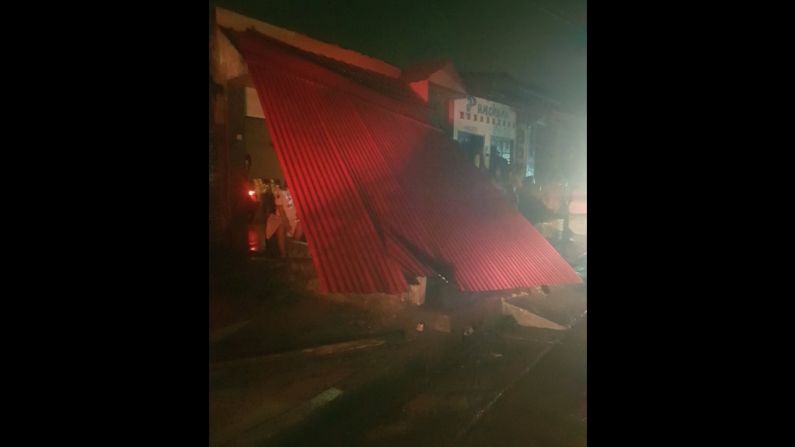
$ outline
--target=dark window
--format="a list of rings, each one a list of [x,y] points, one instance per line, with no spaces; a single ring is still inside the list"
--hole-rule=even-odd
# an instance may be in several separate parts
[[[464,113],[462,110],[460,113],[460,118],[463,119],[464,119]]]
[[[491,139],[491,148],[492,152],[495,156],[503,159],[510,165],[513,160],[513,141],[509,139],[500,137],[492,136]]]

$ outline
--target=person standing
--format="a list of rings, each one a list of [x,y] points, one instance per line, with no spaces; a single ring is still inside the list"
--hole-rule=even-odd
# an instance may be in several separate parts
[[[274,185],[274,191],[275,215],[278,219],[278,226],[276,230],[276,235],[280,257],[285,258],[287,255],[286,244],[286,240],[289,224],[285,210],[285,195],[281,187],[281,180],[276,178]]]
[[[540,196],[540,192],[538,186],[531,181],[526,181],[519,196],[519,211],[529,222],[535,226],[550,219],[552,215],[551,211],[547,208]]]
[[[277,207],[280,211],[286,224],[286,233],[287,237],[294,238],[297,230],[298,221],[293,199],[286,182],[284,182],[284,186],[279,191],[276,201]]]
[[[265,235],[266,239],[266,249],[269,256],[279,257],[280,255],[278,235],[278,231],[281,224],[276,208],[274,192],[274,183],[271,179],[262,197],[262,206],[266,219]]]

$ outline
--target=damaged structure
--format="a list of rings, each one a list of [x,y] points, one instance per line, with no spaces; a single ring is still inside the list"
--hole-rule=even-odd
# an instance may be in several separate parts
[[[322,293],[405,293],[416,278],[437,277],[468,293],[582,282],[573,269],[454,143],[432,111],[441,108],[422,83],[423,76],[405,76],[399,67],[219,8],[213,12],[211,78],[222,91],[213,98],[211,160],[215,159],[216,172],[211,172],[211,183],[215,180],[215,216],[211,215],[211,230],[222,231],[235,225],[235,204],[246,200],[241,167],[248,162],[268,172],[263,176],[284,178],[289,186]],[[445,101],[466,96],[456,88],[451,88]]]

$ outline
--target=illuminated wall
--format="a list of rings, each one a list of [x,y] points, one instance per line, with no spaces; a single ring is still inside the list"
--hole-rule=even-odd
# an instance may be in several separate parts
[[[255,88],[246,87],[246,102],[245,108],[246,114],[243,138],[244,146],[252,161],[250,174],[251,178],[278,178],[283,180],[284,176],[278,161],[265,121],[265,116],[262,109]]]
[[[489,167],[492,147],[504,147],[506,141],[512,142],[514,150],[517,150],[516,139],[517,113],[514,109],[506,105],[473,96],[453,100],[453,125],[454,131],[453,138],[458,140],[460,132],[484,136],[484,147],[483,156],[487,168]]]

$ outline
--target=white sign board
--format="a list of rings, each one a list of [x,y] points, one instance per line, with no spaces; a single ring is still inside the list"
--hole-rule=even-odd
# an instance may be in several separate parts
[[[265,117],[264,113],[261,107],[257,93],[255,89],[246,87],[246,96],[245,100],[246,104],[246,116],[249,117],[260,118],[264,119]]]
[[[506,105],[476,97],[471,96],[454,100],[454,130],[486,136],[486,146],[490,146],[489,136],[496,136],[516,140],[516,114],[515,110]]]

